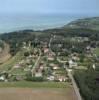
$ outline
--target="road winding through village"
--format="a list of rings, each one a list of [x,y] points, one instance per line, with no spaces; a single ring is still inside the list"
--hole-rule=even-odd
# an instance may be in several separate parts
[[[37,60],[36,61],[33,67],[31,73],[32,71],[32,78],[34,76],[34,72],[39,63],[41,59],[41,50],[39,48],[39,53],[40,53]]]

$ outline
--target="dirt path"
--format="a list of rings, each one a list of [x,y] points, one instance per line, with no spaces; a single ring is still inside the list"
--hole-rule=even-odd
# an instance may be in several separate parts
[[[4,44],[4,48],[0,53],[0,63],[2,63],[9,59],[11,56],[9,53],[10,49],[9,45],[5,43]]]
[[[41,89],[43,88],[39,89],[32,89],[24,88],[26,89],[20,88],[1,88],[0,91],[0,100],[77,100],[77,99],[73,90],[74,89],[69,88],[59,89]]]

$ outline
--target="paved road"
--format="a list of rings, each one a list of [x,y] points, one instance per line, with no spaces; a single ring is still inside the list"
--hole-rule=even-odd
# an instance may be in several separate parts
[[[51,43],[53,39],[53,37],[51,37],[49,43],[49,49],[52,54],[55,55],[55,54],[51,49]]]
[[[78,88],[73,76],[72,75],[71,70],[70,72],[68,68],[66,68],[66,70],[68,73],[68,75],[72,82],[73,86],[74,89],[77,96],[78,100],[82,100],[82,98],[79,91],[79,88]]]
[[[35,63],[31,72],[32,72],[32,76],[33,78],[33,74],[35,70],[35,69],[38,65],[41,59],[41,50],[39,48],[39,52],[40,54],[38,58]]]

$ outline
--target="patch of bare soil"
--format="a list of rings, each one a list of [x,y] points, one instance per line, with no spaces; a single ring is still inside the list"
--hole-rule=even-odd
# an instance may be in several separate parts
[[[56,89],[45,89],[39,88],[41,89],[32,88],[34,89],[26,88],[1,88],[0,91],[0,100],[77,100],[75,93],[73,89],[73,88]]]

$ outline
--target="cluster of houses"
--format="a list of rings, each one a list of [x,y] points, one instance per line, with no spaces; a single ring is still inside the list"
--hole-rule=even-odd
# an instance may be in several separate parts
[[[60,68],[64,66],[61,66],[60,67],[59,63],[56,58],[56,56],[52,51],[51,52],[48,48],[43,50],[47,51],[45,53],[48,63],[46,67],[49,68],[50,68],[51,72],[50,75],[47,75],[46,78],[48,81],[54,81],[65,82],[68,78],[66,75],[66,73],[64,73],[64,70],[61,69],[63,68]],[[63,71],[63,73],[65,74],[58,73],[57,74],[57,70],[58,72],[62,72]]]
[[[75,41],[82,42],[89,41],[89,38],[87,37],[73,37],[72,36],[71,41]]]
[[[49,65],[52,70],[52,74],[47,77],[48,80],[51,81],[55,81],[64,82],[69,78],[65,75],[67,74],[65,73],[64,72],[58,64],[50,63]],[[63,74],[59,73],[62,72],[65,74]]]
[[[24,75],[24,73],[26,73],[30,72],[33,67],[35,62],[37,59],[39,54],[37,54],[37,50],[33,50],[35,51],[31,50],[34,52],[28,56],[24,56],[23,59],[17,62],[15,62],[17,63],[13,65],[9,72],[10,72],[8,76],[10,77],[14,76],[13,75],[17,78],[17,77],[21,77],[22,74]],[[5,81],[6,79],[4,74],[1,74],[0,77],[0,81]],[[23,49],[26,50],[26,48]],[[19,69],[19,74],[18,72]],[[16,73],[17,70],[17,75]],[[20,73],[21,70],[21,75]],[[25,43],[24,42],[24,44],[25,44]],[[9,75],[10,75],[11,76],[9,76]],[[21,79],[22,79],[23,78],[21,78]],[[20,80],[20,79],[19,78],[19,80]]]
[[[44,62],[40,62],[40,63],[36,69],[34,71],[34,76],[37,77],[43,77],[44,65],[45,67]]]

